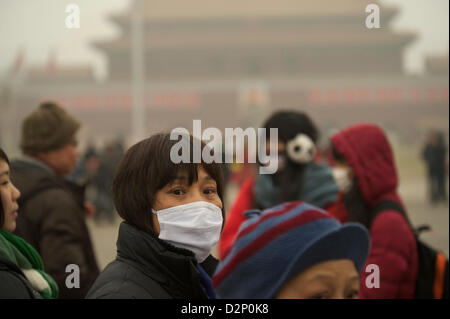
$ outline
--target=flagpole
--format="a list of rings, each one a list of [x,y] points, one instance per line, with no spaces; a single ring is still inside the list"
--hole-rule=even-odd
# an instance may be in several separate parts
[[[133,143],[145,138],[145,126],[144,91],[145,72],[144,55],[143,19],[142,13],[143,9],[142,0],[134,0],[131,23],[131,29],[132,45],[131,49],[132,82],[132,119],[131,127]]]

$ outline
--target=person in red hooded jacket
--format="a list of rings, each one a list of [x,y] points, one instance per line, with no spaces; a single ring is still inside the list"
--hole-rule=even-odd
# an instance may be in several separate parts
[[[380,212],[371,221],[371,210],[382,201],[394,201],[406,211],[397,191],[398,179],[391,147],[383,131],[377,126],[370,124],[358,124],[343,130],[333,136],[331,140],[334,154],[337,164],[335,171],[340,191],[344,192],[343,201],[347,209],[347,221],[363,223],[370,230],[371,240],[371,250],[365,266],[375,263],[379,268],[380,283],[378,288],[370,288],[365,284],[367,276],[372,275],[362,270],[360,298],[381,298],[385,299],[404,298],[414,298],[418,264],[417,246],[413,231],[406,214],[389,209],[385,209]]]

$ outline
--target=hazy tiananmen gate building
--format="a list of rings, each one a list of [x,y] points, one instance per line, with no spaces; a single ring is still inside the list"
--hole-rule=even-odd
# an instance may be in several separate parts
[[[204,0],[145,0],[144,5],[144,58],[145,72],[144,98],[146,113],[146,125],[149,133],[181,126],[192,130],[192,119],[201,119],[203,128],[214,126],[218,128],[260,125],[263,118],[272,111],[287,108],[307,111],[322,128],[338,128],[351,123],[365,121],[375,122],[409,137],[433,126],[448,131],[449,103],[448,75],[448,56],[434,63],[432,59],[427,64],[429,72],[420,76],[407,76],[403,69],[403,55],[405,50],[417,37],[413,34],[393,31],[388,25],[399,12],[396,8],[381,6],[381,29],[369,29],[365,26],[366,6],[375,1],[357,0],[230,0],[226,1]],[[108,62],[109,76],[104,82],[96,82],[89,67],[82,66],[78,69],[66,69],[56,66],[30,72],[26,84],[21,88],[18,117],[22,117],[41,100],[54,99],[62,103],[84,122],[91,136],[105,139],[130,134],[132,100],[131,79],[131,11],[109,16],[110,21],[121,29],[121,35],[112,40],[96,40],[91,45],[104,54]]]

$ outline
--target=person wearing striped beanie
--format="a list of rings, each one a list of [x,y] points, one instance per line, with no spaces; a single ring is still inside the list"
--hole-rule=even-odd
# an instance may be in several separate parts
[[[213,286],[219,298],[232,299],[266,299],[275,298],[286,299],[309,298],[357,298],[360,286],[359,275],[366,261],[370,247],[370,239],[368,231],[359,223],[349,223],[343,224],[323,210],[302,202],[296,201],[281,204],[263,211],[252,210],[245,213],[248,219],[240,228],[230,253],[219,263],[213,278]]]

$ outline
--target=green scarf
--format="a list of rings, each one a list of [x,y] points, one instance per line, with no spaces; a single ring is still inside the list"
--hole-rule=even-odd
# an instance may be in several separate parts
[[[49,285],[50,289],[44,289],[43,291],[39,291],[40,295],[45,299],[56,299],[58,296],[58,286],[51,276],[44,272],[43,262],[39,254],[33,247],[20,237],[16,236],[5,230],[0,229],[0,256],[3,256],[9,259],[21,269],[33,269],[40,273]]]

